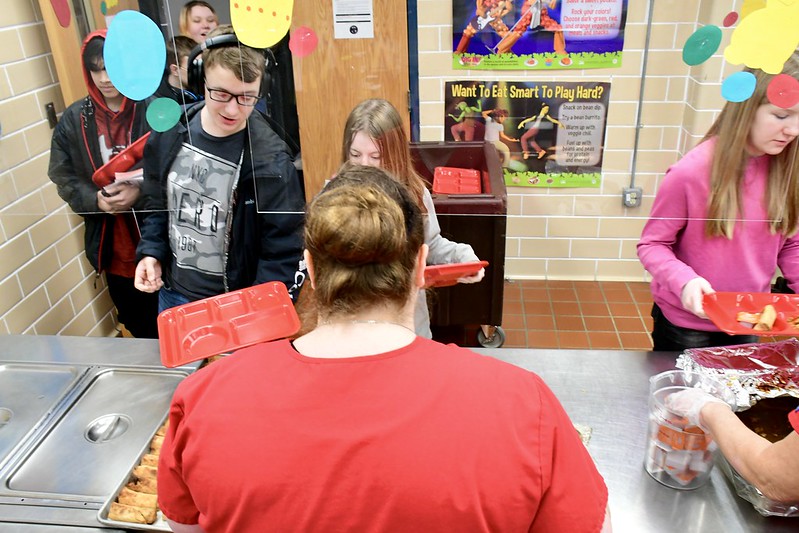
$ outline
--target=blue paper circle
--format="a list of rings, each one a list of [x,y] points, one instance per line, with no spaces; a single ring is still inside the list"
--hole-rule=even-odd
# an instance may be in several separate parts
[[[159,86],[165,69],[166,57],[165,41],[159,28],[150,18],[136,11],[126,10],[115,15],[109,27],[104,47],[104,60],[107,73],[114,86],[125,96],[133,100],[142,100],[153,94]]]
[[[756,77],[750,72],[738,72],[731,75],[723,81],[721,88],[722,97],[726,100],[732,102],[741,102],[746,100],[752,96],[756,86]]]

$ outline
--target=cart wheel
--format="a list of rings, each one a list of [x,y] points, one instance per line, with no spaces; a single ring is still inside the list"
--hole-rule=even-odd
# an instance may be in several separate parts
[[[494,330],[494,334],[490,338],[485,335],[482,329],[477,330],[477,340],[480,345],[486,348],[500,348],[504,343],[506,338],[504,330],[498,325]]]

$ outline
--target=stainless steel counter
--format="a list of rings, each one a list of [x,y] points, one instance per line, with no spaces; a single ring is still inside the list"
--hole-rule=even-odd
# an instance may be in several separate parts
[[[799,532],[799,518],[766,518],[756,512],[750,503],[738,497],[722,472],[716,467],[708,484],[694,491],[681,491],[668,488],[655,481],[644,470],[648,409],[648,377],[675,367],[676,353],[585,350],[474,349],[480,352],[535,372],[541,376],[558,397],[574,423],[589,426],[593,429],[588,448],[608,486],[612,521],[615,532],[656,533],[673,532],[688,533]]]
[[[0,336],[0,406],[7,414],[5,432],[0,434],[0,531],[71,531],[80,532],[99,531],[98,510],[116,485],[121,481],[166,415],[173,390],[182,379],[198,367],[200,363],[167,370],[161,365],[158,341],[144,339],[49,336]]]

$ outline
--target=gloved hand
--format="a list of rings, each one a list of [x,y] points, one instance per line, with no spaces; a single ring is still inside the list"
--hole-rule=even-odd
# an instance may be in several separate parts
[[[702,427],[701,412],[702,408],[709,403],[715,402],[730,407],[726,402],[698,388],[690,388],[677,392],[673,393],[667,396],[664,401],[666,408],[678,415],[685,417],[689,422],[689,424]]]
[[[696,277],[687,282],[682,288],[680,297],[683,308],[691,312],[700,318],[708,318],[703,309],[703,295],[714,293],[715,291],[707,280],[701,277]]]
[[[480,281],[484,278],[485,273],[485,269],[481,268],[476,274],[469,276],[458,278],[457,281],[459,283],[463,283],[467,284],[476,283]]]

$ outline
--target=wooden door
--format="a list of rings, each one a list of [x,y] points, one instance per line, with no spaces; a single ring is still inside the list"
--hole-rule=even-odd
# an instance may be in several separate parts
[[[82,70],[80,52],[82,39],[76,23],[71,0],[70,9],[69,26],[63,27],[59,22],[50,0],[38,0],[53,57],[55,67],[65,106],[69,105],[88,94]]]
[[[320,42],[314,52],[303,58],[293,57],[293,65],[306,193],[308,199],[318,192],[340,164],[343,127],[349,113],[356,104],[367,98],[386,98],[397,108],[403,117],[405,128],[410,132],[407,15],[405,0],[372,0],[374,12],[374,39],[334,39],[332,0],[317,1],[295,0],[292,27],[306,26],[314,30]]]

